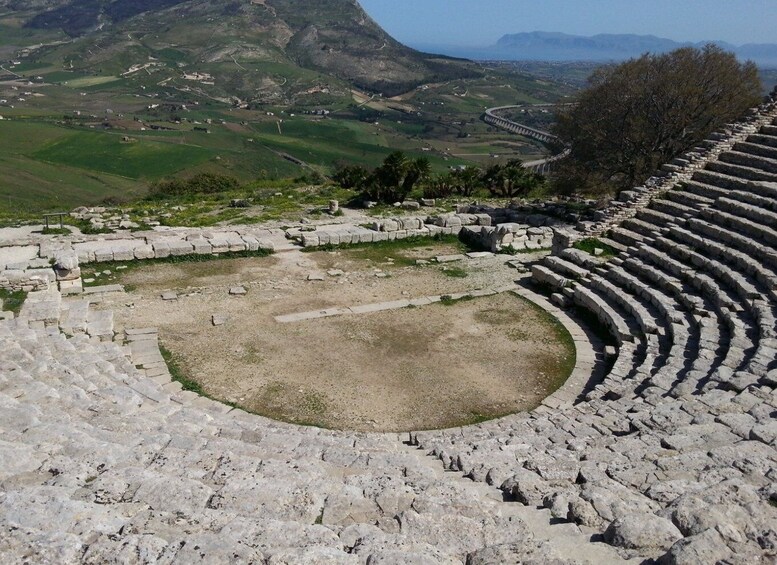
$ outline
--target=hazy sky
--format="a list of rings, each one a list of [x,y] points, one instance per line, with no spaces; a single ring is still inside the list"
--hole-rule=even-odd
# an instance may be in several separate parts
[[[429,43],[474,46],[494,44],[503,34],[536,31],[557,31],[571,34],[592,35],[599,33],[621,33],[650,34],[681,41],[721,40],[736,44],[751,43],[777,43],[777,0],[360,0],[363,7],[394,37],[405,43]]]

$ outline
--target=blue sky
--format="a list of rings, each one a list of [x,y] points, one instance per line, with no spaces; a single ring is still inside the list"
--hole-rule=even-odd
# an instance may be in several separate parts
[[[366,11],[392,35],[402,42],[475,46],[491,45],[506,33],[537,31],[554,31],[582,35],[593,35],[599,33],[621,33],[650,34],[681,41],[721,40],[735,44],[752,43],[777,43],[777,0],[445,0],[359,0]]]

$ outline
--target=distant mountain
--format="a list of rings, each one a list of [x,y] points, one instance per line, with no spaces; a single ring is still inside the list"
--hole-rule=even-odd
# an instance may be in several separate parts
[[[507,35],[503,36],[491,50],[502,53],[510,59],[523,60],[547,60],[618,61],[639,56],[647,52],[663,53],[687,46],[699,47],[709,43],[714,43],[724,49],[735,52],[741,59],[750,59],[762,66],[777,66],[777,44],[749,44],[737,46],[720,41],[706,41],[697,43],[681,42],[649,35],[617,34],[602,34],[588,37],[549,32],[531,32]]]
[[[708,43],[713,43],[726,50],[735,52],[741,60],[752,60],[761,67],[770,68],[777,68],[777,44],[749,44],[737,46],[721,41],[681,42],[649,35],[617,34],[603,34],[587,37],[554,32],[536,32],[512,34],[503,36],[495,45],[482,47],[471,47],[447,45],[414,44],[416,48],[426,51],[444,53],[448,55],[479,60],[556,61],[572,61],[603,62],[620,61],[641,55],[647,52],[662,53],[686,46],[700,47]]]

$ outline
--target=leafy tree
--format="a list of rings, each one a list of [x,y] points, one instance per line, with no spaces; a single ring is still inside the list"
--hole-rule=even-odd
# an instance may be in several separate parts
[[[363,183],[364,194],[367,198],[381,202],[389,203],[404,200],[414,187],[424,181],[430,176],[431,165],[427,158],[421,158],[414,160],[408,159],[406,155],[400,151],[396,151],[387,156],[382,165],[375,169]]]
[[[345,189],[350,189],[361,188],[363,184],[368,177],[369,173],[366,168],[356,165],[342,165],[337,168],[332,178],[335,182]]]
[[[713,45],[708,45],[702,49],[682,48],[663,55],[647,54],[616,66],[605,67],[595,72],[589,80],[589,87],[579,96],[577,105],[558,113],[555,132],[571,149],[571,157],[565,160],[556,175],[556,187],[561,191],[612,192],[633,186],[643,181],[662,164],[698,143],[719,127],[737,119],[760,101],[761,85],[754,63],[739,63],[734,56]]]
[[[477,167],[467,167],[463,169],[458,169],[438,175],[428,181],[424,187],[424,195],[428,198],[444,198],[455,194],[459,196],[468,197],[473,195],[484,188],[483,171]]]
[[[476,167],[467,167],[453,172],[455,181],[454,185],[456,194],[466,197],[472,196],[484,188],[484,182],[483,171]]]
[[[543,177],[525,168],[520,160],[509,160],[505,165],[496,165],[492,166],[484,173],[483,177],[485,184],[493,196],[510,198],[527,194],[532,190],[540,186],[545,182]]]
[[[429,180],[424,186],[423,194],[425,198],[446,198],[451,196],[454,192],[455,179],[453,177],[453,173],[446,173],[442,174],[439,174]]]

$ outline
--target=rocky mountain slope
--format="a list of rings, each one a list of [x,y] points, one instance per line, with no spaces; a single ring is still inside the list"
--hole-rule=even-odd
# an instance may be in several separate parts
[[[479,69],[471,63],[419,53],[397,42],[376,24],[362,9],[356,0],[184,0],[0,0],[0,26],[18,26],[20,36],[45,32],[61,38],[57,45],[35,45],[34,56],[69,70],[129,76],[142,66],[143,74],[156,73],[156,83],[175,74],[166,71],[184,72],[203,83],[202,87],[248,100],[283,97],[296,81],[308,88],[319,86],[325,91],[333,78],[351,86],[389,95],[397,94],[424,83],[479,75]]]

